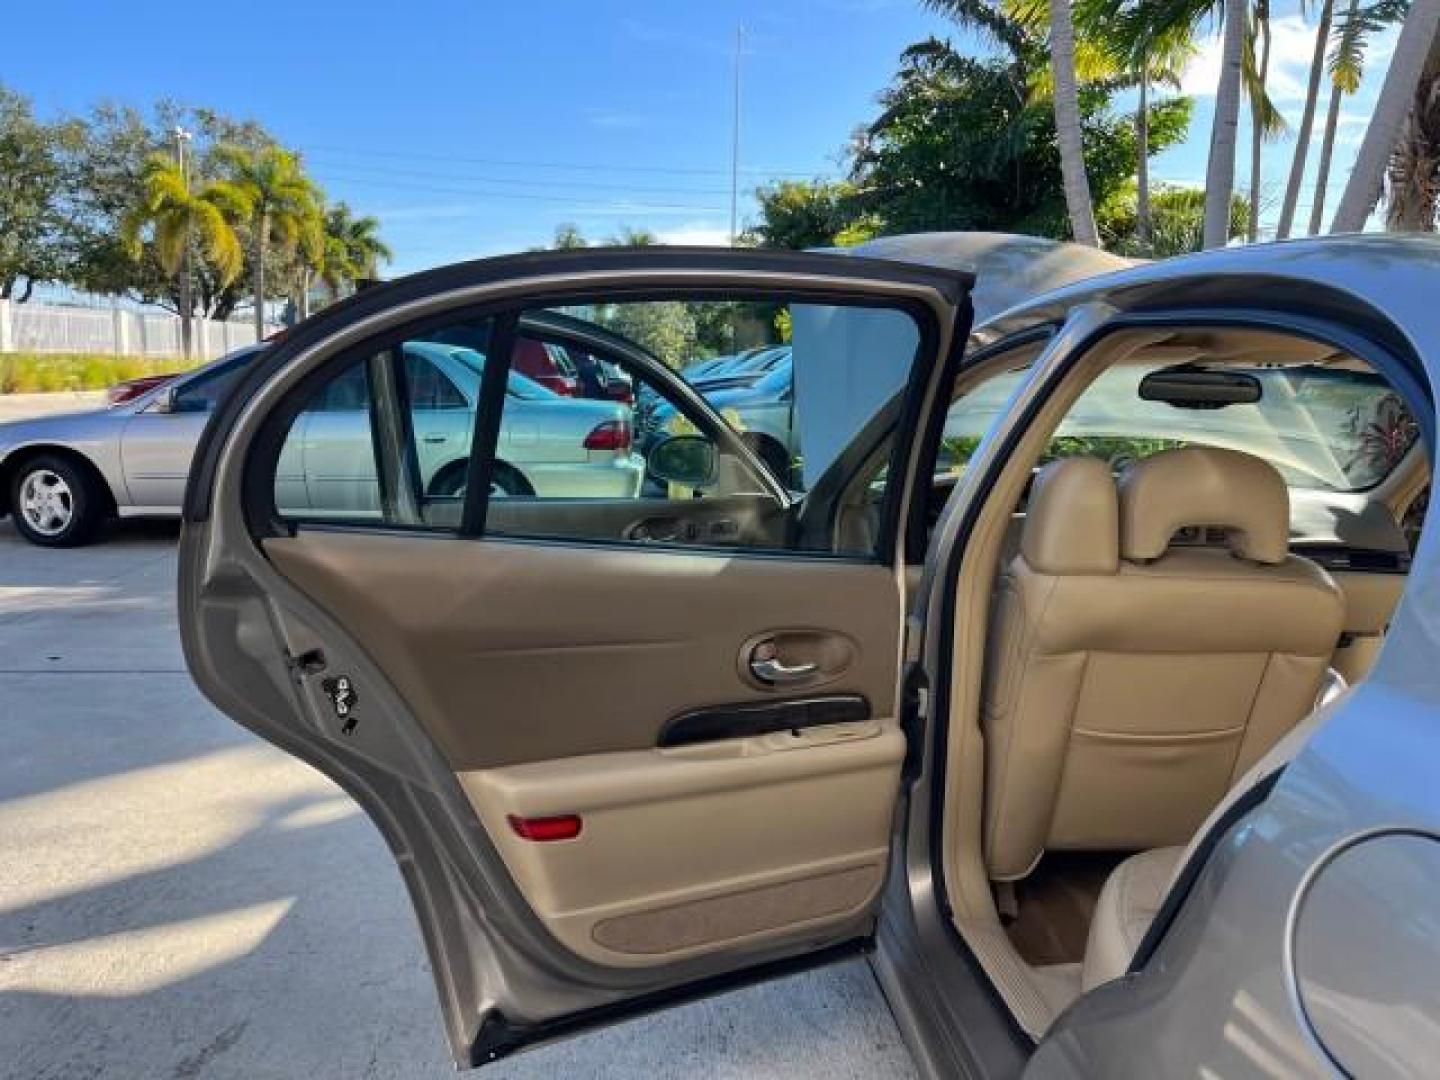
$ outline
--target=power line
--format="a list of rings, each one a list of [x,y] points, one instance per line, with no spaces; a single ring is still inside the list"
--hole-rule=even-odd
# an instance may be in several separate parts
[[[386,150],[311,143],[308,149],[369,157],[399,158],[409,160],[427,160],[506,167],[563,170],[593,173],[598,171],[631,172],[678,175],[728,176],[731,170],[727,167],[711,168],[671,166],[652,164],[622,164],[602,162],[565,162],[477,157],[403,150]],[[823,177],[835,174],[827,170],[789,170],[749,167],[738,170],[744,174],[780,177]]]
[[[413,183],[409,181],[346,177],[338,177],[335,182],[386,189],[466,196],[491,200],[522,200],[573,204],[587,201],[583,195],[548,195],[530,192],[513,192]],[[594,203],[594,209],[629,211],[660,210],[716,212],[723,210],[722,206],[687,203],[648,203],[616,200],[606,204]]]
[[[695,188],[573,180],[539,180],[442,172],[429,169],[407,169],[327,160],[323,155],[319,157],[307,157],[306,162],[318,171],[340,169],[369,174],[446,180],[511,186],[520,185],[532,188],[538,184],[548,187],[562,187],[613,191],[689,195],[723,195],[729,193],[729,188]]]

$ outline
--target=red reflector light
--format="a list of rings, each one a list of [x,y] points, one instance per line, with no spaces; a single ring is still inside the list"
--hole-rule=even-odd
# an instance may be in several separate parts
[[[582,827],[582,819],[577,815],[566,815],[547,817],[524,818],[516,815],[508,815],[507,820],[513,831],[523,839],[540,842],[574,839],[580,834]]]
[[[582,446],[588,450],[617,451],[628,451],[631,447],[633,439],[631,426],[628,420],[609,420],[597,425],[586,437]]]

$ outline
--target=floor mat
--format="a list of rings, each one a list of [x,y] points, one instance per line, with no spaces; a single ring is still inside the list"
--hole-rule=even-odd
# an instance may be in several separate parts
[[[1006,926],[1011,942],[1027,963],[1038,966],[1076,963],[1083,959],[1088,931],[1101,888],[1112,870],[1125,856],[1117,853],[1049,853],[1026,879],[1017,883],[1018,917]]]

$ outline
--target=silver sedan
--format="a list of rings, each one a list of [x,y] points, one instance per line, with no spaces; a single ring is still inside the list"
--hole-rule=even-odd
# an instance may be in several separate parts
[[[214,407],[265,346],[250,346],[113,407],[0,424],[0,516],[12,514],[18,531],[33,543],[69,547],[89,541],[109,516],[178,516],[193,455]],[[548,494],[631,497],[639,491],[645,464],[630,446],[631,410],[621,403],[568,398],[554,393],[519,374],[512,372],[493,481],[497,494],[519,497]],[[282,454],[277,493],[282,508],[315,516],[363,516],[375,510],[376,485],[362,371],[350,401],[331,393],[298,416]],[[409,341],[403,347],[404,372],[410,384],[417,454],[427,495],[441,498],[461,495],[483,357],[468,348]]]

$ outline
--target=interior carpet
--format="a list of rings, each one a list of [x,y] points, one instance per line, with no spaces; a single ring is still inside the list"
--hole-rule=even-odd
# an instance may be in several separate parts
[[[1012,943],[1027,963],[1035,966],[1074,963],[1083,959],[1089,927],[1102,886],[1112,870],[1126,856],[1122,853],[1080,853],[1056,852],[1046,854],[1034,872],[1015,885],[1018,904],[1018,917],[1005,927]]]

